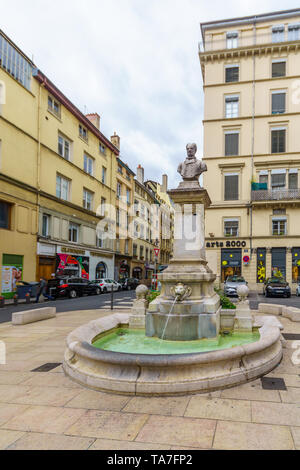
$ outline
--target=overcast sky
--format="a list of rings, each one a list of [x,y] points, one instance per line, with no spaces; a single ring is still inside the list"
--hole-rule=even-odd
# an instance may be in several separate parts
[[[35,63],[82,112],[98,112],[101,117],[101,131],[109,138],[115,131],[121,136],[121,157],[134,171],[140,162],[144,167],[146,178],[160,180],[163,173],[169,174],[170,186],[174,186],[180,178],[176,174],[177,166],[185,157],[185,144],[194,140],[198,145],[198,157],[201,157],[202,143],[203,94],[201,73],[198,55],[198,43],[200,39],[200,22],[243,16],[299,7],[298,1],[259,0],[211,0],[0,0],[0,27]]]

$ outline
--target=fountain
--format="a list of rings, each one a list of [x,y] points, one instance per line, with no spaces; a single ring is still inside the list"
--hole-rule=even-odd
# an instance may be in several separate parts
[[[175,204],[175,228],[174,255],[169,266],[159,277],[162,286],[161,295],[149,305],[147,299],[148,290],[146,286],[138,286],[131,314],[117,313],[91,322],[78,328],[68,336],[63,368],[66,374],[76,381],[92,389],[135,395],[172,395],[205,392],[244,383],[268,373],[279,363],[282,357],[281,324],[274,316],[252,316],[247,299],[247,289],[240,289],[237,310],[221,310],[220,298],[214,289],[215,275],[208,266],[205,254],[205,210],[211,203],[208,193],[199,183],[199,176],[208,169],[204,163],[196,159],[196,144],[187,144],[187,159],[177,168],[183,180],[177,189],[168,191]]]

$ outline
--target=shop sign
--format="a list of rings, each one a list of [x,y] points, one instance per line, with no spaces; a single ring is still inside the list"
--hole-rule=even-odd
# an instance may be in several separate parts
[[[61,250],[62,253],[72,253],[81,255],[85,255],[85,251],[83,250],[75,249],[68,247],[62,247]]]
[[[206,244],[206,248],[244,248],[247,246],[247,242],[245,241],[231,241],[221,242],[215,241],[217,242],[207,242]]]

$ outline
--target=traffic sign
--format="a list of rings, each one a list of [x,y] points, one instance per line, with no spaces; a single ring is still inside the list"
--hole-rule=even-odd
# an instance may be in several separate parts
[[[155,247],[154,252],[156,257],[158,257],[160,252],[160,249],[156,248]]]

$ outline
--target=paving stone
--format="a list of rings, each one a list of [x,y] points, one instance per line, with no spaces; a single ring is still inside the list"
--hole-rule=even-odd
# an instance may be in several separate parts
[[[4,450],[5,449],[19,439],[25,434],[21,432],[2,430],[0,428],[0,450]]]
[[[153,414],[157,414],[167,416],[183,416],[190,398],[190,397],[150,397],[152,398],[144,397],[133,397],[129,402],[123,410],[123,411],[127,412],[131,412]]]
[[[29,387],[25,387],[20,385],[0,385],[0,403],[16,403],[16,399],[24,394],[29,391]]]
[[[129,397],[118,395],[108,394],[91,390],[83,390],[74,398],[65,405],[66,407],[90,409],[106,411],[121,411],[131,398]]]
[[[185,446],[199,448],[211,448],[216,424],[216,421],[212,420],[174,417],[151,416],[148,421],[138,435],[135,441],[142,442],[150,442],[160,444],[169,444],[173,446]]]
[[[296,449],[299,450],[300,450],[300,427],[292,427],[292,433]]]
[[[121,413],[106,411],[102,411],[88,410],[78,421],[64,433],[68,435],[72,435],[110,439],[133,441],[142,427],[148,419],[148,415],[138,414]]]
[[[211,398],[196,396],[191,398],[190,402],[185,413],[185,416],[190,417],[194,417],[210,419],[251,422],[251,406],[249,401]]]
[[[27,433],[13,444],[8,447],[8,450],[85,450],[89,448],[93,443],[94,439],[83,438],[73,437],[63,435],[51,434],[47,434]],[[1,437],[0,442],[1,444]]]
[[[26,431],[43,433],[44,432],[57,434],[62,433],[79,419],[85,412],[85,410],[76,409],[68,409],[60,407],[56,407],[34,406],[27,409],[13,418],[4,425],[5,429]]]
[[[251,402],[252,410],[252,421],[256,423],[276,424],[281,425],[289,425],[300,426],[300,405],[285,403],[255,402]]]
[[[161,445],[149,443],[142,443],[134,441],[134,442],[114,440],[97,439],[94,443],[88,450],[120,450],[118,451],[127,450],[170,450],[170,446],[166,445]]]
[[[293,439],[289,428],[282,426],[274,426],[259,424],[218,421],[217,425],[213,448],[220,450],[290,450],[294,449]]]
[[[4,371],[0,371],[0,385],[17,385],[23,382],[29,378],[31,374],[27,373],[15,372]]]
[[[300,387],[300,375],[292,374],[281,374],[280,377],[283,378],[287,387]],[[272,372],[273,373],[268,374],[268,377],[277,377],[276,373]]]
[[[28,405],[24,405],[10,404],[7,403],[3,404],[4,403],[0,404],[0,427],[5,427],[6,429],[5,423],[6,423],[11,419],[16,416],[24,412],[28,407]]]
[[[300,388],[288,387],[287,391],[280,391],[281,398],[283,403],[291,403],[300,404]]]
[[[12,399],[14,403],[16,403],[36,405],[63,406],[75,396],[79,393],[79,389],[74,389],[47,387],[22,387],[28,389],[16,397]]]
[[[260,380],[258,381],[252,382],[225,390],[221,394],[221,398],[226,398],[246,400],[268,401],[275,402],[281,402],[280,396],[278,391],[270,390],[263,390]]]
[[[34,386],[49,387],[75,388],[81,390],[84,388],[78,384],[74,382],[69,378],[61,374],[37,373],[32,373],[29,378],[28,378],[22,382],[22,385],[34,387]]]

